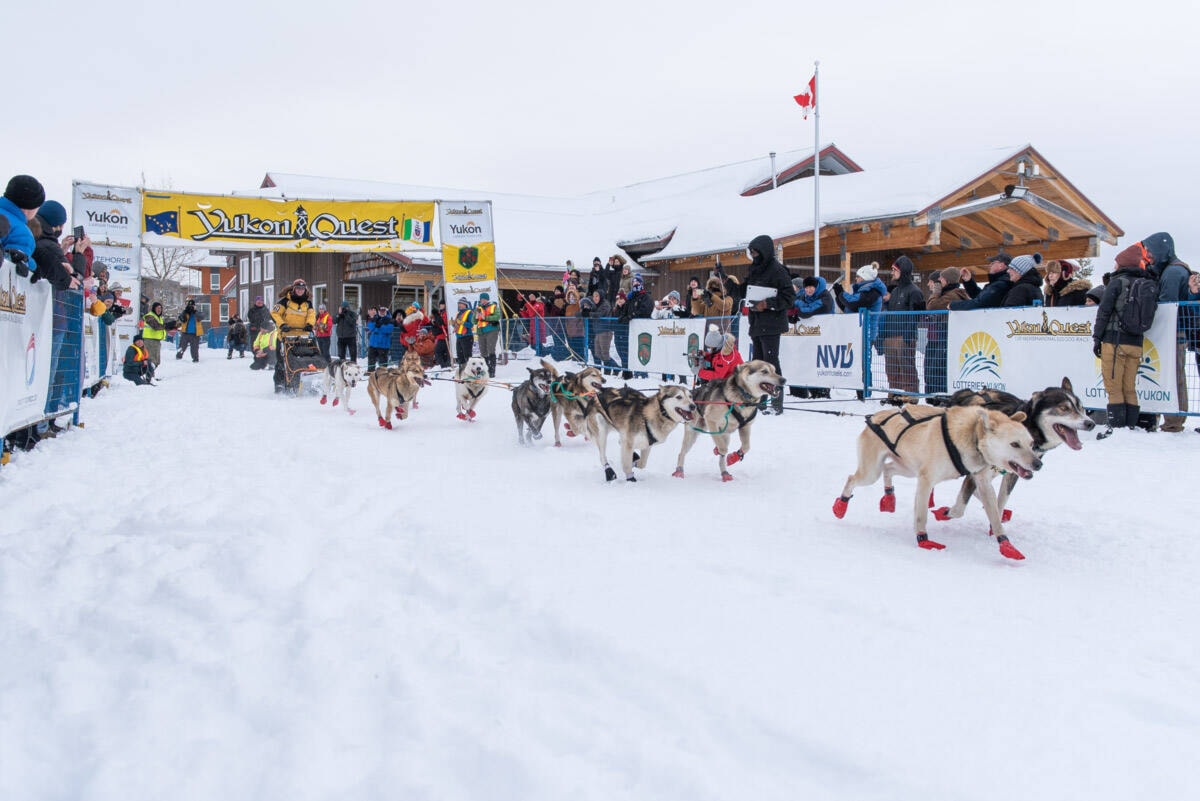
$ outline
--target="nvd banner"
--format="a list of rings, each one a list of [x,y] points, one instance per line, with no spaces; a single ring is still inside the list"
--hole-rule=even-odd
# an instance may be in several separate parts
[[[1104,408],[1106,400],[1100,362],[1092,353],[1096,307],[1043,308],[1033,307],[952,312],[949,316],[947,361],[949,390],[995,388],[1026,398],[1048,386],[1059,385],[1064,377],[1069,378],[1077,394],[1088,408]],[[1159,305],[1152,328],[1145,335],[1136,388],[1142,411],[1154,413],[1178,411],[1175,352],[1177,308],[1174,304]]]

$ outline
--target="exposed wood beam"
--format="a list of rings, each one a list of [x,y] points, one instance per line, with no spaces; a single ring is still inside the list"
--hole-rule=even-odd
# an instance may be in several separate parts
[[[976,243],[975,247],[998,247],[1002,239],[1002,232],[989,225],[987,219],[974,216],[963,216],[944,221],[943,225],[948,228],[962,229],[972,241]]]
[[[918,271],[940,270],[950,266],[969,267],[981,274],[986,273],[987,259],[996,252],[994,247],[924,254],[920,253],[909,253]],[[1095,237],[1065,240],[1037,246],[1024,245],[1007,250],[1013,256],[1036,252],[1040,252],[1045,260],[1090,257],[1097,255],[1098,245]]]
[[[1116,245],[1116,238],[1109,232],[1105,226],[1092,222],[1070,210],[1065,208],[1031,192],[1024,197],[1022,204],[1024,208],[1036,208],[1048,213],[1068,224],[1094,235],[1101,237],[1105,242],[1111,245]]]
[[[1004,228],[1027,240],[1043,241],[1049,237],[1046,228],[1030,217],[1009,207],[997,207],[982,213],[984,217],[991,216],[997,218],[1004,224]]]

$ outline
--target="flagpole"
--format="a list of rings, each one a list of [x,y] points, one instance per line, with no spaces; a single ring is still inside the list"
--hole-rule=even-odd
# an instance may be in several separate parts
[[[819,82],[819,61],[814,61],[814,80],[813,99],[814,121],[814,270],[813,276],[820,276],[820,233],[821,229],[820,216],[820,197],[819,186],[820,164],[820,148],[819,127],[820,107],[818,98],[820,97]]]

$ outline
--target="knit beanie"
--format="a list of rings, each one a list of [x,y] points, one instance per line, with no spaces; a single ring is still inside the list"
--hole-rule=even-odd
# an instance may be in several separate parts
[[[482,301],[486,301],[490,300],[490,296],[489,293],[485,292],[479,295],[479,299]]]
[[[804,288],[811,287],[816,288],[820,285],[817,276],[808,276],[803,279],[802,284]]]
[[[57,201],[52,200],[48,200],[41,205],[38,211],[38,215],[52,227],[60,226],[65,224],[67,220],[67,212],[63,205]]]
[[[856,273],[857,277],[862,281],[872,281],[877,277],[878,271],[878,262],[873,262],[870,264],[859,268]]]
[[[957,267],[950,267],[941,271],[939,275],[944,282],[948,286],[960,283],[961,279],[961,270]]]
[[[667,295],[668,298],[673,298],[677,303],[680,299],[680,293],[676,290],[671,290]]]
[[[39,209],[45,201],[45,190],[37,179],[28,175],[17,175],[10,179],[3,196],[20,209],[25,210]]]
[[[1086,293],[1086,297],[1090,297],[1095,301],[1097,305],[1102,301],[1105,288],[1103,284],[1090,288]]]
[[[1149,255],[1141,242],[1137,242],[1118,253],[1115,259],[1116,266],[1120,268],[1135,268],[1144,269],[1145,265],[1149,262]]]
[[[1009,269],[1015,270],[1019,275],[1023,276],[1032,270],[1036,269],[1037,265],[1040,261],[1040,254],[1035,254],[1031,256],[1027,255],[1016,256],[1009,264]]]
[[[712,350],[723,346],[723,336],[716,324],[710,324],[706,333],[704,340],[704,348]]]
[[[469,302],[467,298],[463,297],[460,297],[457,302],[458,307],[465,307],[469,306]]]

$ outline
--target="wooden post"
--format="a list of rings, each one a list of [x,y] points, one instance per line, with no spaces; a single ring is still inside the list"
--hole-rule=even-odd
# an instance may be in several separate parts
[[[844,281],[843,281],[846,291],[850,291],[852,286],[851,275],[851,253],[843,248],[842,255],[842,269],[844,277]]]

